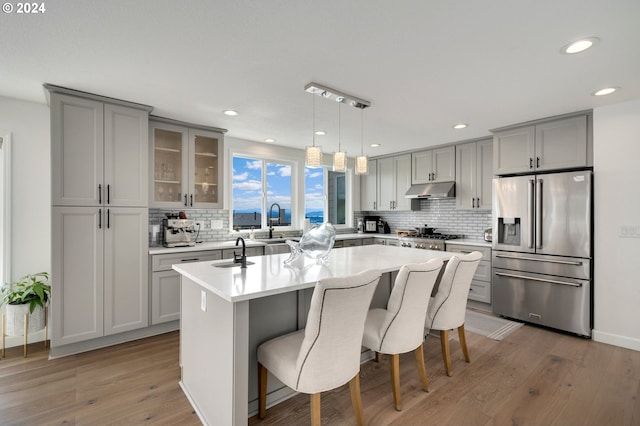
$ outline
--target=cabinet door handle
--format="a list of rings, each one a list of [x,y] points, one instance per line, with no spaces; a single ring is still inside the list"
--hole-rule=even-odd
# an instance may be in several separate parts
[[[529,160],[529,164],[530,164],[529,168],[532,169],[533,169],[533,158],[530,157]]]
[[[436,179],[436,174],[434,171],[432,174],[432,180],[435,181]]]
[[[480,208],[480,198],[478,198],[480,197],[476,198],[476,207],[479,208]]]
[[[107,229],[110,229],[110,210],[108,209],[106,210],[107,218]]]
[[[190,205],[192,208],[193,204],[193,194],[191,194],[190,197]]]
[[[536,168],[539,168],[540,166],[540,157],[536,157]]]
[[[98,215],[99,219],[98,228],[101,229],[102,229],[102,209],[99,209],[99,213]]]
[[[188,197],[186,193],[184,196],[184,206],[188,206],[187,200],[188,202]]]
[[[374,201],[373,204],[373,210],[376,210],[376,201]]]
[[[472,208],[475,208],[475,198],[472,198]]]
[[[110,184],[108,184],[107,187],[107,204],[110,204]]]
[[[98,190],[99,204],[102,204],[102,186],[100,183],[98,186]]]

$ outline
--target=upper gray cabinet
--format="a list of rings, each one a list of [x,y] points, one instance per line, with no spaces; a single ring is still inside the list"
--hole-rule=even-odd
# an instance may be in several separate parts
[[[168,208],[222,208],[223,156],[223,129],[193,127],[171,120],[154,117],[150,123],[150,154],[152,190],[149,195],[150,206]]]
[[[493,168],[495,175],[500,175],[581,167],[589,166],[590,157],[588,147],[587,115],[582,115],[533,125],[494,131]]]
[[[382,158],[377,160],[377,210],[411,210],[411,200],[404,197],[411,185],[411,156],[408,154],[391,157]]]
[[[360,210],[369,211],[374,211],[378,209],[377,196],[377,160],[368,160],[368,174],[360,176],[361,188],[360,196],[361,202]]]
[[[455,180],[455,146],[448,146],[446,147],[416,152],[411,154],[412,162],[412,172],[411,183],[414,184],[451,181]]]
[[[463,210],[491,210],[492,199],[493,157],[493,139],[479,141],[463,144],[456,146],[456,208]]]
[[[146,207],[148,203],[148,110],[139,109],[60,93],[50,93],[52,141],[52,205],[61,206],[95,206],[102,205],[140,207]]]

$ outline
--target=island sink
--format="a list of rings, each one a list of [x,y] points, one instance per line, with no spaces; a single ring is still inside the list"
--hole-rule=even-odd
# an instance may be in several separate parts
[[[212,264],[212,266],[220,268],[222,268],[241,267],[243,265],[240,263],[232,261],[223,263],[216,264]],[[250,261],[246,261],[246,265],[252,265],[255,263]]]

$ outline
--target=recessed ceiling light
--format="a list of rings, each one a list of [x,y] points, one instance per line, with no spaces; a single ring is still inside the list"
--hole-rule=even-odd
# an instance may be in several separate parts
[[[611,94],[615,92],[620,88],[618,87],[607,87],[609,88],[604,88],[596,91],[591,94],[594,96],[603,96]]]
[[[318,130],[319,131],[315,131],[315,135],[322,136],[327,134],[327,132],[326,131]]]
[[[570,43],[562,47],[561,53],[568,54],[573,54],[582,52],[590,48],[600,40],[596,37],[587,37],[589,38],[584,38]]]
[[[222,112],[226,115],[231,116],[237,116],[238,114],[238,112],[233,110],[225,110]]]
[[[265,142],[272,143],[276,141],[276,140],[272,138],[268,138],[264,140]]]
[[[458,123],[460,124],[456,124],[452,127],[455,129],[463,129],[467,127],[468,125],[464,123]]]
[[[380,146],[380,144],[374,143],[369,146],[375,148],[376,148]]]

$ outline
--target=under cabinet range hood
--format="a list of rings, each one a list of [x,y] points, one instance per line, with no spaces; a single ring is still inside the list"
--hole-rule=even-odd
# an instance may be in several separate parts
[[[451,198],[455,197],[455,182],[441,182],[437,183],[415,184],[410,187],[410,189],[405,194],[405,198],[415,199],[420,198],[440,199],[445,198]]]

